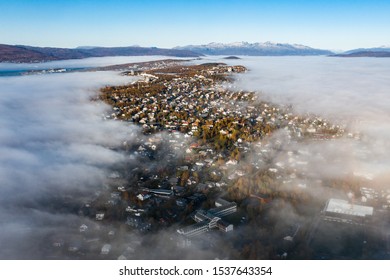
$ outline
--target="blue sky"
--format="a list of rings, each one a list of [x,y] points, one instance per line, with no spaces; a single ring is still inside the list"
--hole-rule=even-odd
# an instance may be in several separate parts
[[[195,0],[180,1],[98,0],[14,0],[10,1],[0,0],[0,43],[58,47],[97,46],[127,46],[131,45],[169,47],[191,44],[203,44],[211,42],[220,42],[225,43],[241,41],[254,42],[270,41],[284,43],[298,43],[318,48],[346,50],[361,47],[372,47],[390,44],[390,1],[386,0],[310,1],[303,0],[291,1],[255,1],[235,0],[213,1]]]

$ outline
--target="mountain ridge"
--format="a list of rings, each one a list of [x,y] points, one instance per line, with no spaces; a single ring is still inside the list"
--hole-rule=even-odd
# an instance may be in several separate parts
[[[131,56],[154,55],[159,55],[181,57],[198,57],[203,55],[201,54],[190,51],[184,50],[166,49],[153,47],[148,48],[132,46],[130,47],[101,47],[79,48],[65,48],[43,47],[38,47],[22,45],[12,45],[0,44],[0,62],[23,63],[42,62],[49,61],[73,59],[79,59],[93,57],[118,56]]]
[[[303,55],[330,55],[334,53],[332,51],[312,48],[304,45],[298,44],[276,43],[268,41],[261,43],[236,42],[230,43],[219,43],[213,42],[208,44],[198,45],[194,45],[180,46],[173,48],[180,50],[187,50],[202,53],[208,55],[245,55],[254,56],[258,55],[263,56]]]
[[[390,46],[385,46],[384,44],[384,46],[369,48],[361,48],[349,50],[342,53],[333,55],[333,56],[338,57],[386,57],[390,57]]]
[[[390,46],[383,46],[371,48],[361,48],[349,50],[342,53],[335,53],[329,50],[318,49],[299,44],[277,43],[268,41],[252,43],[242,41],[240,42],[224,43],[212,42],[208,44],[196,45],[178,46],[172,49],[152,47],[142,47],[135,45],[124,47],[112,47],[84,46],[73,48],[39,47],[23,45],[14,45],[0,44],[0,62],[23,63],[40,62],[73,59],[79,59],[93,57],[118,56],[127,56],[158,55],[180,57],[199,57],[205,55],[223,55],[232,56],[236,55],[259,56],[282,56],[293,55],[297,56],[318,55],[327,55],[341,57],[390,57]]]
[[[347,53],[332,55],[334,57],[379,57],[390,57],[390,51],[356,51],[358,52]]]
[[[349,54],[361,52],[390,52],[390,45],[388,46],[384,45],[379,47],[365,48],[360,48],[349,50],[343,53],[344,54]]]

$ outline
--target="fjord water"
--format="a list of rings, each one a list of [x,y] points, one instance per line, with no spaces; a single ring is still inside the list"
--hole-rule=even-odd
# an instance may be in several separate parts
[[[136,56],[132,57],[124,56],[118,56],[114,57],[108,57],[92,58],[80,59],[64,60],[47,62],[35,63],[0,63],[0,76],[18,76],[33,71],[37,72],[45,70],[56,69],[62,69],[67,71],[71,71],[87,69],[97,67],[120,64],[140,62],[156,60],[166,59],[171,57],[159,56]]]

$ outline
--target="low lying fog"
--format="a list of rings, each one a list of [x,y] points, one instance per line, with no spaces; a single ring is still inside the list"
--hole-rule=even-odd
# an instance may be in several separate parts
[[[329,117],[350,121],[358,119],[364,121],[373,118],[383,119],[390,117],[390,82],[388,78],[390,73],[390,64],[388,60],[377,58],[347,58],[325,57],[307,57],[267,57],[253,58],[245,57],[234,62],[243,64],[251,70],[241,77],[241,81],[237,83],[240,87],[250,90],[261,91],[266,98],[279,103],[292,104],[298,110],[302,112],[311,112]]]
[[[50,252],[41,251],[41,242],[54,242],[41,239],[46,236],[73,234],[68,225],[77,228],[84,223],[93,226],[93,222],[74,213],[52,213],[46,205],[56,203],[57,194],[70,197],[74,201],[82,200],[95,192],[103,183],[108,173],[107,167],[125,160],[125,155],[105,147],[115,147],[126,141],[131,141],[140,130],[135,126],[112,120],[102,120],[102,114],[110,108],[100,102],[91,102],[90,97],[95,95],[98,88],[108,84],[123,84],[132,80],[128,77],[124,77],[112,72],[97,72],[7,77],[0,77],[0,259],[41,258],[50,258]],[[284,153],[280,153],[272,161],[282,166],[294,168],[299,173],[311,174],[311,180],[301,182],[309,189],[314,181],[325,178],[341,178],[351,175],[361,177],[371,186],[389,186],[390,178],[390,120],[390,64],[388,59],[360,58],[300,57],[245,57],[240,60],[221,60],[230,64],[241,64],[248,67],[250,71],[237,77],[236,88],[258,91],[262,98],[278,104],[291,104],[298,113],[310,112],[327,118],[336,123],[346,123],[348,130],[360,133],[360,139],[346,136],[339,140],[292,143],[285,139],[285,133],[276,133],[267,142],[282,143]],[[109,58],[62,62],[58,64],[48,62],[48,68],[97,66],[138,61],[155,60],[160,58],[131,57],[126,61],[120,59],[107,63]],[[294,167],[288,151],[297,151]],[[8,65],[0,64],[0,70],[15,69]],[[261,160],[255,150],[252,161]],[[206,258],[208,250],[199,253]],[[139,256],[146,258],[150,251]],[[199,63],[205,62],[215,58],[207,58]],[[18,66],[29,68],[37,65]],[[118,236],[117,242],[121,242],[122,236]]]
[[[131,78],[119,76],[118,73],[107,72],[58,74],[0,78],[0,181],[0,241],[1,247],[0,258],[42,258],[44,254],[36,243],[38,235],[42,238],[49,230],[64,231],[72,221],[81,219],[68,213],[49,213],[45,211],[46,198],[67,195],[74,196],[74,201],[92,195],[107,175],[106,167],[123,159],[123,155],[104,147],[114,147],[132,139],[132,135],[137,129],[119,122],[102,120],[102,114],[109,108],[105,104],[90,101],[90,97],[95,95],[98,88],[108,84],[122,84],[131,82]]]
[[[344,139],[338,140],[334,143],[319,143],[313,144],[313,150],[308,159],[312,159],[312,155],[320,152],[325,159],[323,169],[327,171],[327,165],[332,169],[336,169],[330,163],[337,159],[339,170],[342,174],[351,173],[359,174],[371,179],[375,173],[379,177],[388,177],[390,170],[390,156],[387,152],[390,147],[390,62],[387,58],[356,58],[314,57],[244,57],[240,60],[231,60],[227,63],[242,64],[250,70],[239,77],[236,86],[241,89],[258,91],[261,98],[279,104],[291,104],[298,113],[313,113],[337,123],[347,125],[347,129],[351,132],[357,132],[361,134],[361,142],[353,139]],[[390,178],[386,178],[385,186],[389,185]]]

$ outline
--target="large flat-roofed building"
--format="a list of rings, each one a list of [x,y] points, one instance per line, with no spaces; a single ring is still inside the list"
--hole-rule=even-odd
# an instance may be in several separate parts
[[[203,233],[209,230],[209,221],[202,221],[190,226],[185,227],[177,230],[178,233],[183,235],[187,237],[192,237]]]
[[[355,224],[361,224],[365,223],[370,220],[373,214],[373,207],[361,205],[352,204],[345,200],[331,198],[327,203],[325,207],[323,212],[325,221],[327,220],[339,222],[343,222]]]
[[[219,203],[220,206],[207,211],[203,210],[198,210],[192,214],[193,219],[198,223],[196,224],[179,229],[177,232],[182,235],[186,237],[193,237],[214,228],[218,228],[220,230],[224,232],[233,231],[233,225],[222,220],[222,216],[223,217],[233,213],[237,211],[237,206],[235,202],[231,202],[223,201],[223,203]]]
[[[194,217],[193,215],[193,219],[197,222],[199,222],[207,220],[211,220],[215,218],[221,219],[217,217],[216,216],[211,214],[207,211],[203,210],[198,210],[197,212],[196,210]]]
[[[217,198],[215,202],[215,206],[218,207],[220,207],[228,204],[230,203],[232,203],[221,198]]]
[[[219,219],[221,220],[218,220],[216,224],[219,230],[223,231],[224,232],[232,231],[233,229],[233,225],[229,223],[226,222],[226,221]]]
[[[148,191],[153,194],[158,196],[165,197],[169,197],[174,195],[174,194],[173,190],[161,189],[149,189]]]
[[[234,202],[232,202],[216,208],[214,208],[208,211],[211,214],[216,216],[221,217],[234,213],[237,211],[237,204]]]

